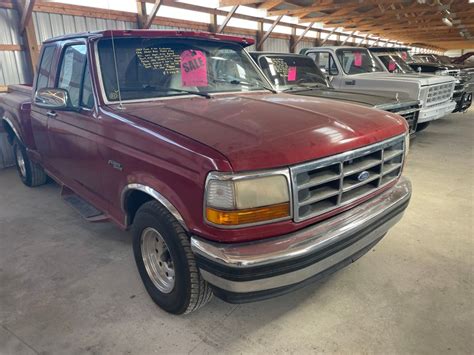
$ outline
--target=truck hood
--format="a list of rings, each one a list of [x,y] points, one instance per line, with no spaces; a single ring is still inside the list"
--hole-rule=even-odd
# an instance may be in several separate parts
[[[406,132],[406,124],[403,118],[397,115],[352,104],[335,102],[331,100],[284,94],[270,94],[258,92],[250,94],[216,95],[209,99],[200,97],[168,99],[127,104],[125,111],[115,111],[120,115],[130,115],[173,131],[213,148],[226,156],[235,171],[255,170],[287,166],[339,153],[377,142]]]
[[[323,98],[342,101],[373,107],[381,105],[396,105],[403,104],[404,101],[408,104],[413,103],[413,100],[403,100],[399,101],[392,97],[353,92],[339,90],[325,89],[316,89],[311,89],[303,91],[292,92],[290,91],[286,93],[291,94],[313,97]]]
[[[441,76],[425,74],[394,74],[386,72],[381,72],[377,73],[369,73],[357,74],[350,77],[357,80],[371,80],[382,81],[389,80],[390,82],[394,82],[417,83],[421,86],[427,86],[437,84],[441,84],[455,81],[455,79],[448,76]]]

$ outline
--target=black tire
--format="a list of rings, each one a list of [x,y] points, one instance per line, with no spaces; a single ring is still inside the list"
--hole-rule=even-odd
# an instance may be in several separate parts
[[[18,173],[22,181],[26,186],[30,187],[34,187],[39,186],[44,184],[48,181],[48,177],[42,167],[38,164],[31,161],[28,156],[26,149],[22,143],[16,137],[13,145],[15,160]]]
[[[429,126],[431,122],[425,122],[421,123],[418,123],[417,126],[416,131],[419,132],[424,130]]]
[[[164,310],[173,314],[185,314],[195,311],[209,302],[212,297],[212,289],[202,277],[197,267],[195,259],[191,249],[189,237],[186,232],[174,217],[156,201],[149,201],[141,206],[137,212],[132,228],[134,257],[141,277],[147,291],[154,302]],[[156,230],[164,241],[169,252],[174,270],[174,284],[172,290],[167,293],[160,291],[148,274],[142,253],[142,243],[146,230]]]

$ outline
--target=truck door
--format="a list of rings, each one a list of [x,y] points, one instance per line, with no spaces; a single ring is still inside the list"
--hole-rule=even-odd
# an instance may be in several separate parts
[[[48,164],[49,144],[47,132],[47,128],[48,110],[34,105],[34,99],[31,108],[31,123],[33,135],[37,152],[40,154],[43,166],[48,169],[49,168]],[[57,47],[54,43],[50,45],[45,45],[42,51],[41,57],[35,84],[33,88],[34,91],[54,85],[54,72],[52,69]]]
[[[74,43],[63,46],[55,87],[67,90],[71,104],[74,110],[70,111],[52,111],[48,117],[48,135],[50,148],[49,161],[54,174],[56,175],[70,187],[85,196],[90,192],[95,197],[103,198],[101,190],[101,161],[97,142],[99,138],[100,127],[95,108],[91,79],[87,57],[87,47],[85,43]]]
[[[316,64],[325,75],[327,79],[335,89],[340,89],[339,71],[335,60],[333,56],[330,52],[322,51],[316,51],[310,52],[307,55],[314,60]]]

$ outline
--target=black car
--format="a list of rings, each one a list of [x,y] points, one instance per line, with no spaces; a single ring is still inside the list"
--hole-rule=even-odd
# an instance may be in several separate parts
[[[416,131],[419,110],[420,108],[418,101],[406,100],[402,100],[380,95],[365,94],[336,90],[331,85],[326,79],[324,74],[310,57],[303,55],[287,53],[261,52],[249,52],[254,60],[278,91],[285,92],[291,94],[316,97],[344,101],[375,108],[399,114],[405,118],[409,124],[411,134]]]
[[[409,53],[409,48],[399,48],[373,47],[368,49],[382,62],[389,72],[396,73],[412,73],[416,72],[425,74],[442,75],[449,75],[455,77],[457,80],[454,90],[453,98],[456,102],[456,107],[453,112],[464,112],[471,106],[472,100],[472,87],[469,82],[473,81],[469,72],[459,68],[455,65],[438,62],[432,62],[422,61],[421,56],[416,56],[412,57]]]

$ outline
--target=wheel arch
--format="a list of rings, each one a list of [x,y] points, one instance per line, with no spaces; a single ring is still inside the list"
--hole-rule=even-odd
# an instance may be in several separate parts
[[[4,115],[1,117],[2,125],[7,134],[8,140],[11,145],[13,145],[14,140],[16,137],[19,141],[23,143],[21,136],[11,120],[7,117]]]
[[[136,183],[126,185],[122,191],[121,200],[121,205],[126,217],[125,223],[127,228],[131,225],[139,208],[145,203],[152,200],[158,201],[180,224],[187,232],[189,230],[181,214],[178,210],[168,199],[155,189],[145,185]]]

